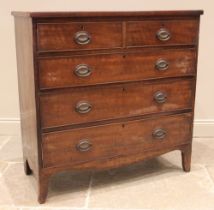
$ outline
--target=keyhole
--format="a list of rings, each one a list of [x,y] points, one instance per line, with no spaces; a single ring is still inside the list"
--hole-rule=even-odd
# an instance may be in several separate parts
[[[126,58],[126,55],[124,53],[123,58]]]
[[[84,26],[82,25],[80,26],[81,30],[84,30]]]
[[[161,23],[161,27],[164,27],[166,25],[163,23]]]
[[[124,92],[127,90],[123,87],[122,90]]]
[[[126,127],[125,126],[125,124],[122,124],[122,128]]]

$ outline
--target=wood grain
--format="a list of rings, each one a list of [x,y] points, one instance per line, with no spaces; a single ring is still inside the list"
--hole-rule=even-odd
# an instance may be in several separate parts
[[[27,173],[32,170],[37,179],[39,176],[39,163],[40,159],[39,148],[41,146],[38,142],[37,125],[36,101],[35,88],[34,68],[33,57],[33,41],[32,20],[29,18],[16,17],[15,22],[16,44],[17,66],[18,75],[19,95],[20,108],[21,126],[22,141],[23,151],[23,156],[25,164],[25,170],[29,165],[29,169]]]
[[[22,135],[25,173],[34,175],[38,185],[38,203],[44,203],[48,193],[48,185],[51,175],[67,170],[100,170],[119,167],[145,160],[175,150],[181,150],[183,171],[189,171],[191,162],[192,137],[198,48],[199,21],[202,10],[195,11],[159,11],[137,12],[13,12],[15,19],[18,73],[19,85]],[[74,75],[74,68],[81,63],[89,64],[93,71],[90,76],[80,79]],[[91,43],[83,45],[77,44],[74,39],[75,32],[86,31],[90,34]],[[85,114],[76,113],[75,107],[78,102],[83,100],[91,103],[92,107],[91,111]],[[165,71],[158,72],[154,67],[156,61],[161,58],[168,61],[170,67]],[[164,42],[158,40],[156,34],[160,28],[165,28],[170,32],[171,38]],[[85,139],[89,140],[92,149],[84,153],[77,150],[80,141]],[[167,94],[166,102],[159,104],[154,99],[154,95],[158,90]],[[160,128],[167,132],[162,139],[154,139],[153,132]]]
[[[49,11],[43,12],[26,12],[14,11],[13,10],[12,15],[16,16],[20,16],[36,18],[49,18],[49,19],[65,17],[75,17],[79,18],[86,17],[93,17],[97,18],[102,17],[130,17],[150,17],[148,18],[154,17],[161,18],[159,17],[164,17],[177,18],[181,16],[187,17],[191,16],[195,16],[198,17],[198,16],[203,14],[203,10],[179,10],[169,11],[165,10],[167,11],[122,11],[124,12],[116,11],[100,11],[92,12],[94,11],[88,12],[73,12],[67,11],[59,12],[47,12]]]
[[[39,59],[39,65],[40,87],[42,90],[54,88],[84,86],[98,84],[103,84],[121,82],[136,81],[161,78],[174,77],[193,75],[195,74],[195,64],[196,52],[192,49],[174,49],[170,50],[141,50],[141,52],[135,53],[103,54],[105,55],[92,55],[64,57],[51,57]],[[85,64],[90,68],[92,73],[86,77],[78,77],[74,72],[76,67],[81,64]],[[164,71],[158,71],[155,66],[156,62],[161,59],[166,60],[169,64],[169,68]]]
[[[96,159],[89,162],[78,163],[74,165],[65,165],[56,167],[52,167],[44,168],[42,170],[43,174],[45,174],[48,176],[58,173],[62,171],[66,171],[70,170],[75,171],[81,171],[83,172],[88,170],[93,171],[98,171],[116,168],[120,168],[128,165],[138,163],[164,154],[170,152],[177,150],[183,151],[185,147],[191,146],[191,142],[186,144],[182,144],[172,147],[160,148],[162,149],[156,150],[151,150],[145,151],[142,153],[137,153],[130,155],[117,156],[113,157],[106,158],[100,159]]]
[[[38,47],[37,45],[39,51],[57,51],[75,50],[94,49],[117,48],[122,47],[122,22],[97,22],[93,23],[89,22],[75,22],[73,23],[60,23],[62,24],[54,23],[50,24],[46,23],[42,23],[38,24],[37,28],[38,38],[37,36],[38,42]],[[79,31],[86,31],[90,34],[91,38],[91,43],[84,45],[77,44],[74,39],[75,34]]]
[[[161,45],[175,45],[180,44],[178,45],[191,44],[197,44],[198,30],[199,24],[197,19],[188,19],[184,20],[169,20],[149,21],[151,20],[145,21],[133,21],[127,22],[126,28],[127,30],[126,41],[126,45],[132,47],[130,46]],[[167,29],[171,34],[171,38],[167,41],[162,41],[158,40],[156,35],[159,29],[161,29],[162,28]]]
[[[64,90],[56,92],[45,93],[40,96],[41,116],[42,127],[44,128],[61,126],[75,124],[112,119],[142,115],[150,113],[156,113],[160,112],[173,111],[190,108],[192,107],[192,79],[187,79],[185,80],[172,80],[147,84],[141,83],[135,83],[105,86],[99,86],[88,88],[77,88],[70,90]],[[88,101],[92,106],[91,111],[85,114],[80,114],[75,111],[76,104],[81,101]],[[154,95],[157,91],[161,91],[167,93],[167,101],[161,105],[154,100]]]
[[[139,153],[150,150],[157,150],[163,148],[176,146],[176,145],[188,143],[190,141],[191,125],[190,123],[191,119],[191,114],[178,115],[135,121],[119,124],[111,124],[103,126],[99,126],[65,131],[52,133],[43,135],[43,158],[44,167],[51,167],[61,165],[74,165],[79,163],[88,162],[97,159],[111,158],[112,157]],[[80,141],[88,138],[92,145],[91,150],[83,152],[77,150],[77,146]],[[162,139],[157,139],[152,136],[152,133],[159,128],[166,130],[166,136]]]

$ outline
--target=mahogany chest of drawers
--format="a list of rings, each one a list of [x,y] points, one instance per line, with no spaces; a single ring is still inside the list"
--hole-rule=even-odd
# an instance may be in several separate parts
[[[156,12],[43,12],[26,13],[22,12],[13,12],[15,19],[16,43],[20,99],[22,136],[25,171],[27,175],[33,173],[38,183],[38,199],[40,203],[44,203],[47,197],[48,181],[51,175],[66,170],[98,170],[119,167],[157,156],[173,150],[180,150],[182,155],[182,164],[184,172],[190,170],[194,108],[200,16],[204,11],[158,11]]]

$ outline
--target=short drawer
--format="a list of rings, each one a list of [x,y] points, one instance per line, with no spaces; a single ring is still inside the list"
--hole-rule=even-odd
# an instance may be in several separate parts
[[[196,54],[195,50],[189,49],[183,50],[145,50],[139,53],[114,54],[98,55],[77,56],[69,57],[47,58],[41,58],[38,63],[39,63],[40,88],[45,89],[80,86],[100,84],[130,81],[137,81],[157,78],[182,76],[195,74],[195,62]]]
[[[56,132],[45,134],[43,134],[42,143],[43,163],[44,167],[53,167],[63,165],[69,165],[93,161],[97,161],[105,159],[131,155],[150,150],[159,150],[182,144],[188,143],[191,139],[191,126],[192,118],[190,113],[187,114],[168,116],[150,119],[126,122],[93,127]]]
[[[154,21],[143,21],[127,22],[126,30],[127,28],[126,42],[127,46],[135,46],[158,45],[193,45],[197,44],[198,34],[198,29],[199,25],[198,20],[191,19],[193,20],[166,20],[158,21],[160,20]]]
[[[193,83],[192,79],[180,80],[173,80],[162,82],[145,83],[139,82],[119,85],[95,86],[88,88],[74,88],[70,90],[61,90],[44,93],[40,96],[40,106],[42,127],[45,128],[77,124],[112,119],[129,117],[153,113],[169,111],[173,111],[192,108],[193,90]]]
[[[39,23],[37,26],[37,47],[38,51],[62,51],[79,50],[94,49],[98,49],[117,48],[122,46],[122,23],[118,22],[89,22],[71,23]]]

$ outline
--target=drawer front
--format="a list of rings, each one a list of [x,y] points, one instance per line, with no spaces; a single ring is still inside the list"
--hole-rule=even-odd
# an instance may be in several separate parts
[[[143,120],[127,122],[119,124],[112,124],[65,131],[46,134],[43,134],[42,148],[43,156],[43,161],[44,167],[50,167],[64,165],[69,165],[86,162],[95,161],[101,159],[115,158],[130,155],[149,150],[159,150],[172,147],[183,143],[184,144],[191,140],[191,126],[192,118],[190,112],[189,114],[175,115]]]
[[[184,80],[173,80],[165,82],[151,83],[145,84],[141,82],[120,85],[96,86],[89,88],[75,88],[71,90],[63,90],[44,94],[40,96],[40,106],[42,127],[45,128],[84,123],[112,119],[129,117],[152,113],[180,110],[181,109],[192,108],[193,85],[193,81],[189,79]]]
[[[151,50],[140,53],[114,54],[104,55],[79,56],[59,58],[45,58],[39,60],[40,89],[44,89],[66,87],[82,86],[87,85],[101,84],[117,82],[131,81],[135,81],[166,77],[172,77],[188,75],[195,75],[195,63],[196,51],[189,49],[185,50],[162,50],[155,51]]]
[[[197,44],[198,33],[198,29],[199,25],[198,20],[164,20],[162,21],[144,21],[128,22],[127,25],[127,31],[126,40],[127,46],[134,46],[155,45],[174,45]]]
[[[117,48],[122,46],[122,23],[118,22],[102,22],[90,23],[83,22],[79,23],[56,23],[50,24],[42,23],[37,25],[37,47],[39,51],[54,51],[79,50],[94,49]]]

